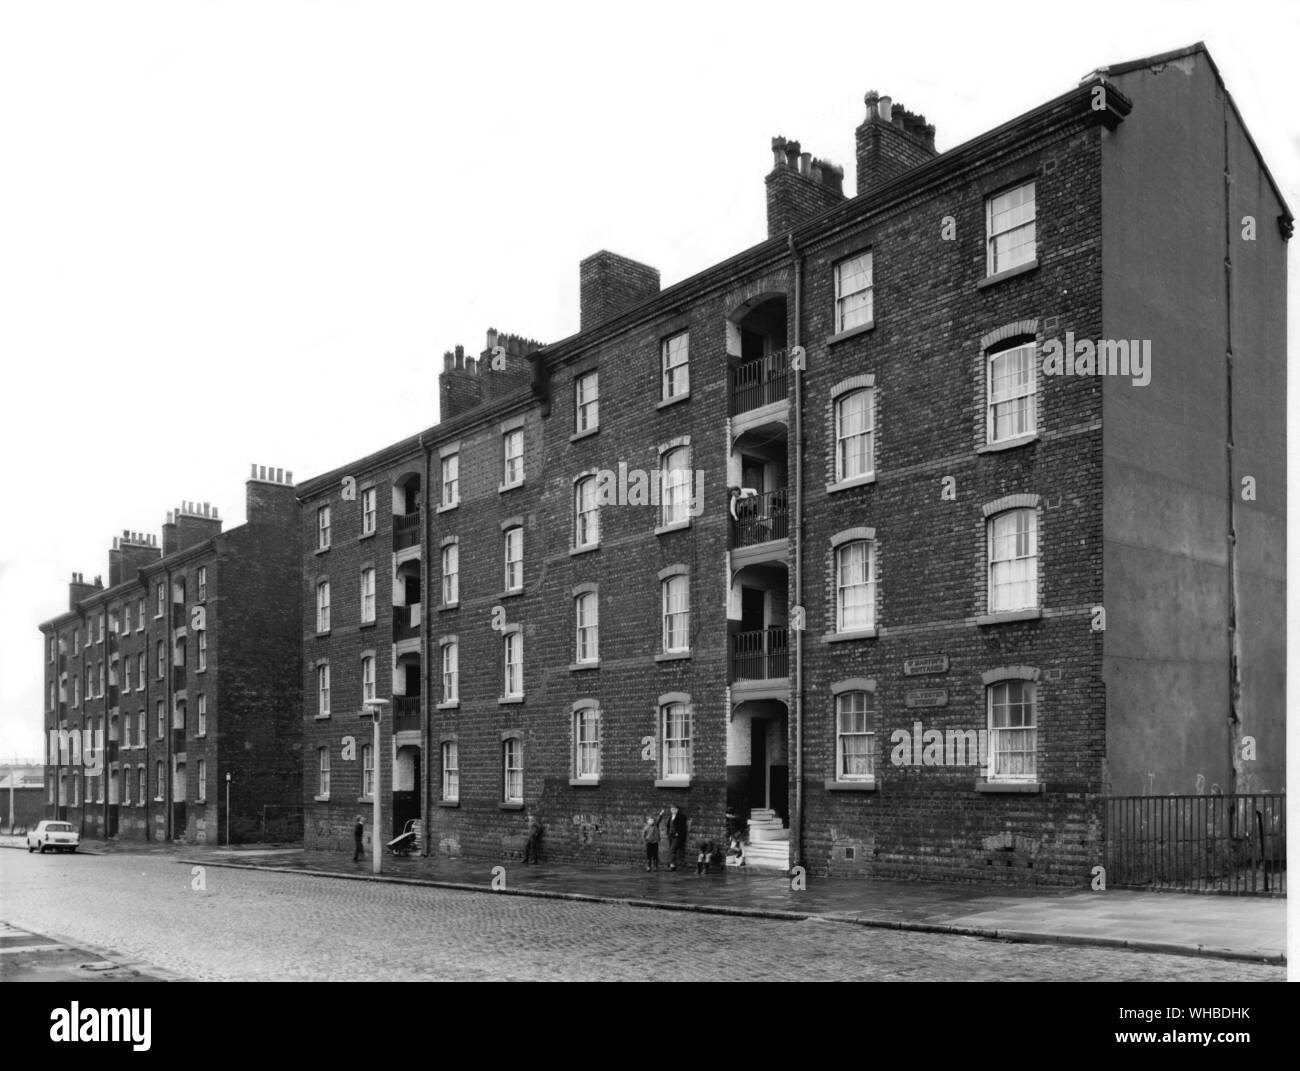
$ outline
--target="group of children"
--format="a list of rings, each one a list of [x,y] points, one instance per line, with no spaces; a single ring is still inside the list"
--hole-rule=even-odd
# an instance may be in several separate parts
[[[698,847],[696,874],[701,874],[715,865],[743,867],[745,863],[745,852],[741,837],[744,825],[737,818],[733,808],[728,808],[726,815],[728,842],[725,852],[713,841],[702,841]],[[659,870],[659,845],[661,841],[660,828],[666,813],[662,808],[658,815],[648,816],[642,832],[646,855],[645,868],[647,872]],[[670,848],[670,870],[676,870],[678,860],[684,856],[687,827],[686,815],[674,806],[668,821],[668,836]]]

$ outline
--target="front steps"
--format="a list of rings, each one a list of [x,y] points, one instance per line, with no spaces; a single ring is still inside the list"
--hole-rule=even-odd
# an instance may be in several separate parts
[[[789,832],[775,812],[766,808],[756,808],[751,811],[749,822],[749,837],[745,850],[746,868],[771,869],[786,871],[789,867]]]

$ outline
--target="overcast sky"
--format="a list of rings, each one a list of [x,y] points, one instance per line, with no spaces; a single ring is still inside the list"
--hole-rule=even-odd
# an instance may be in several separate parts
[[[440,353],[460,342],[476,353],[489,326],[552,342],[578,328],[578,260],[603,247],[657,266],[667,286],[764,239],[770,137],[781,133],[845,167],[852,191],[854,134],[870,87],[927,116],[942,152],[1065,91],[1095,68],[1205,40],[1293,210],[1300,206],[1298,5],[1214,2],[1052,4],[749,2],[559,3],[107,2],[0,4],[0,357],[4,370],[0,436],[9,479],[0,542],[0,759],[42,754],[40,622],[65,610],[69,573],[105,574],[111,537],[125,528],[158,533],[166,511],[189,499],[219,505],[229,527],[243,521],[243,483],[252,462],[291,469],[300,481],[434,423]]]

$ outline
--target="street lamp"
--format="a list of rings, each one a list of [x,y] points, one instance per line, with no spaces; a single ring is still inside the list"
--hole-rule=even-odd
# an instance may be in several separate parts
[[[230,837],[230,830],[231,816],[230,807],[231,773],[228,771],[225,778],[226,784],[226,805],[227,827],[227,834],[226,843],[229,848],[231,842]]]
[[[381,873],[381,841],[379,833],[381,821],[380,795],[381,777],[380,754],[380,721],[384,708],[390,705],[390,701],[385,699],[373,699],[364,702],[361,718],[372,718],[373,726],[372,759],[372,873],[377,875]]]

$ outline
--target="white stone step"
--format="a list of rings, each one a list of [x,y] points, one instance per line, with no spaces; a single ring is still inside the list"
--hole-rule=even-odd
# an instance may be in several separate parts
[[[775,870],[782,871],[788,870],[789,864],[789,843],[752,843],[746,847],[746,868]]]
[[[754,843],[773,842],[789,841],[789,830],[779,825],[772,827],[756,827],[751,824],[749,832],[750,841]]]

